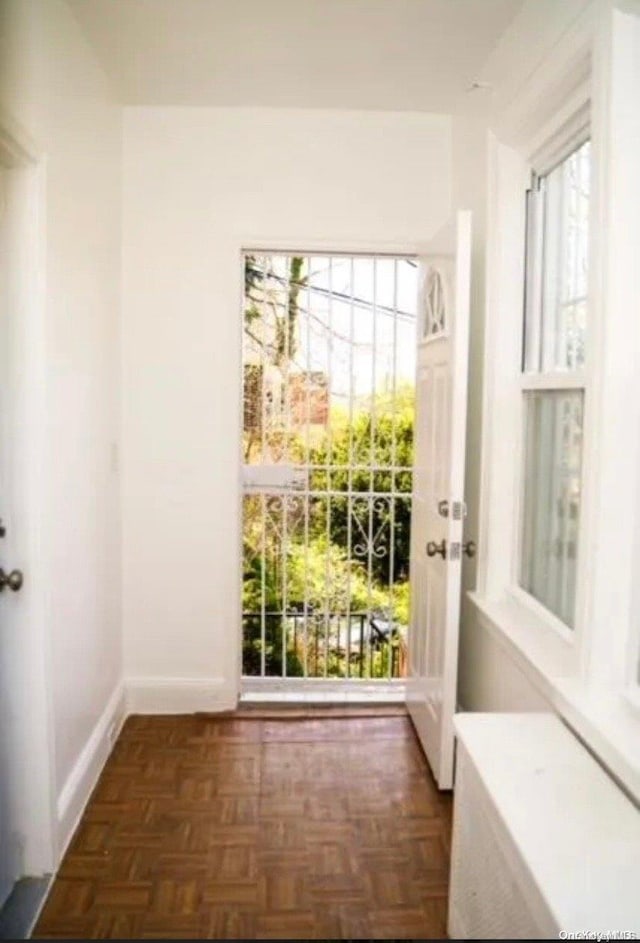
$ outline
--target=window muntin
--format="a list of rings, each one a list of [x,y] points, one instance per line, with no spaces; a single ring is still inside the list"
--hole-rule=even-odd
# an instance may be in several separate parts
[[[589,219],[590,144],[587,140],[544,176],[534,178],[534,186],[528,195],[526,281],[522,376],[523,419],[518,584],[570,628],[575,626],[579,529],[581,509],[587,307]]]

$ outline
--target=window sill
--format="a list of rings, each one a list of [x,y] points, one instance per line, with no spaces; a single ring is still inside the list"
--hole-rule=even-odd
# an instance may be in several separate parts
[[[634,693],[587,684],[578,674],[575,649],[573,645],[551,630],[549,624],[512,597],[500,601],[488,600],[473,592],[468,594],[478,612],[481,623],[496,640],[568,725],[636,802],[640,802],[640,714]]]
[[[625,692],[587,684],[580,679],[556,679],[553,704],[566,722],[636,802],[640,804],[640,713]]]
[[[515,595],[510,593],[500,600],[490,600],[480,596],[477,592],[469,592],[469,597],[477,609],[484,625],[500,644],[507,648],[511,656],[546,697],[550,695],[550,678],[570,676],[575,673],[575,650],[572,642],[556,631],[555,626],[529,607],[523,604]]]

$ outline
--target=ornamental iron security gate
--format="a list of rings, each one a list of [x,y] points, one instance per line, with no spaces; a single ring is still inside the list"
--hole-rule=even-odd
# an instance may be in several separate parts
[[[411,258],[246,253],[244,259],[243,428],[244,476],[243,509],[243,676],[267,678],[392,679],[405,677],[409,597],[409,561],[412,483],[417,267]]]

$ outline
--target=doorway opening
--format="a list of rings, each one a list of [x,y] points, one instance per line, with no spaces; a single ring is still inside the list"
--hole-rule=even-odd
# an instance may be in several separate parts
[[[243,691],[321,682],[348,686],[351,682],[402,686],[406,674],[409,615],[409,571],[415,402],[417,263],[412,257],[248,252],[244,254],[243,353],[243,518],[242,659]]]

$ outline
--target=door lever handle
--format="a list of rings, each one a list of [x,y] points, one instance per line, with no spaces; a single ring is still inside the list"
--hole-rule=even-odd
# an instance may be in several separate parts
[[[433,541],[429,541],[427,544],[426,549],[427,556],[432,557],[440,554],[444,560],[447,552],[446,547],[446,540],[443,538],[439,544]]]
[[[0,570],[0,593],[6,586],[14,592],[19,591],[23,584],[23,573],[19,570],[14,570],[7,574],[1,567]]]

